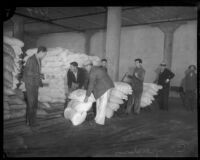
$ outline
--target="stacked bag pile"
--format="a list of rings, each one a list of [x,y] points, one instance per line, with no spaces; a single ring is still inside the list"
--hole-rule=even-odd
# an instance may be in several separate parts
[[[3,72],[4,72],[3,78],[5,79],[3,80],[4,86],[4,105],[3,103],[4,111],[4,120],[6,120],[14,118],[21,117],[25,115],[25,111],[26,105],[24,100],[23,93],[19,90],[16,89],[19,82],[18,77],[19,72],[20,74],[20,67],[19,63],[20,59],[20,54],[22,53],[21,46],[22,48],[25,44],[21,41],[15,38],[3,36],[3,56],[4,60],[3,63],[4,68]]]
[[[5,95],[4,93],[4,120],[6,120],[10,119],[17,118],[25,116],[26,110],[26,104],[24,100],[23,93],[19,91],[17,92],[19,93],[12,95]]]
[[[143,108],[146,107],[150,105],[154,99],[154,96],[157,95],[159,90],[162,89],[162,86],[152,83],[143,83],[143,91],[141,99],[141,104],[139,105]]]
[[[4,36],[3,39],[4,59],[4,68],[8,68],[7,69],[10,73],[9,73],[5,71],[4,73],[4,77],[10,77],[10,83],[12,80],[12,89],[16,89],[19,82],[19,75],[21,71],[22,65],[22,58],[21,56],[23,52],[22,51],[22,47],[24,47],[24,43],[21,41],[15,38],[11,37]],[[11,73],[13,74],[11,76],[10,72]]]
[[[86,90],[81,89],[77,89],[69,94],[68,98],[71,99],[68,104],[67,107],[64,112],[64,117],[72,122],[73,125],[79,125],[85,121],[87,115],[87,111],[89,111],[92,106],[93,102],[95,102],[95,99],[93,94],[92,93],[88,99],[88,101],[86,104],[84,101],[86,94]]]
[[[59,47],[55,48],[48,48],[48,52],[46,56],[42,61],[42,66],[41,71],[44,75],[45,76],[45,80],[43,80],[43,83],[48,85],[44,85],[44,87],[39,89],[39,100],[40,102],[49,103],[64,103],[66,98],[67,93],[68,95],[67,78],[67,73],[71,62],[75,61],[78,63],[79,67],[82,67],[85,62],[89,59],[92,60],[93,64],[95,65],[99,65],[100,63],[100,58],[95,56],[89,56],[85,54],[81,53],[75,53],[63,48]],[[35,53],[37,52],[37,48],[33,49],[30,49],[26,51],[27,57],[25,57],[25,61],[31,56]]]
[[[113,115],[115,110],[116,111],[121,107],[119,106],[125,102],[122,100],[128,100],[128,95],[132,94],[132,90],[131,86],[127,83],[123,82],[114,82],[114,86],[116,86],[111,90],[109,99],[106,110],[106,116],[107,118],[111,118]]]

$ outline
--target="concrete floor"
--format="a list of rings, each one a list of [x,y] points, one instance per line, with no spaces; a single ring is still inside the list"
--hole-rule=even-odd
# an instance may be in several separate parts
[[[57,110],[53,110],[52,113],[48,117],[38,118],[40,125],[34,128],[34,132],[24,124],[24,119],[17,119],[4,122],[4,151],[7,157],[68,157],[72,156],[85,157],[98,157],[102,156],[107,157],[198,157],[198,150],[197,115],[197,111],[191,112],[185,110],[182,106],[180,99],[170,99],[170,107],[169,111],[160,111],[154,103],[151,107],[151,110],[142,110],[140,115],[125,116],[124,114],[116,115],[111,119],[106,119],[106,122],[104,126],[100,126],[93,121],[86,121],[79,126],[73,126],[70,121],[68,121],[63,118],[61,108]]]

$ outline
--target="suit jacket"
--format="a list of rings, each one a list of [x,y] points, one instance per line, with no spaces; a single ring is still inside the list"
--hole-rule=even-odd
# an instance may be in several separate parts
[[[174,73],[169,70],[170,69],[165,68],[164,71],[159,73],[158,80],[158,85],[162,85],[164,89],[165,88],[166,88],[170,86],[170,82],[167,83],[165,82],[168,78],[170,80],[176,75]]]
[[[87,71],[82,68],[79,68],[78,66],[77,76],[77,80],[74,74],[71,70],[68,70],[67,76],[68,82],[68,86],[70,89],[72,85],[72,81],[74,83],[78,83],[78,87],[81,88],[84,86],[85,87],[86,87],[87,75]]]
[[[100,68],[102,67],[93,66],[89,74],[89,83],[88,88],[86,94],[88,97],[93,92],[95,98],[97,99],[103,95],[106,91],[112,88],[114,88],[114,84],[113,82],[105,70],[106,69]]]
[[[107,68],[103,66],[99,66],[106,71],[107,73]]]
[[[23,77],[23,81],[26,83],[24,84],[35,86],[39,86],[37,87],[41,86],[41,84],[40,71],[41,62],[38,62],[37,57],[36,59],[35,53],[33,56],[29,57],[24,68]]]

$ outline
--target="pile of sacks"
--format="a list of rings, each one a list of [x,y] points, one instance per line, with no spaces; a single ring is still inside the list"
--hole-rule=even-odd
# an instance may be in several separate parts
[[[4,101],[3,105],[4,113],[4,120],[7,120],[16,118],[25,117],[26,111],[26,103],[24,99],[24,96],[21,90],[16,90],[15,93],[17,94],[11,95],[4,95]],[[46,116],[47,114],[47,112],[46,111],[42,109],[38,109],[37,112],[37,116]]]
[[[42,61],[42,66],[41,71],[44,75],[45,76],[45,80],[43,80],[43,83],[48,85],[44,85],[44,87],[39,89],[39,101],[42,102],[55,103],[59,102],[60,103],[64,103],[66,98],[67,93],[68,95],[67,78],[67,73],[71,62],[75,61],[78,63],[79,67],[82,67],[85,62],[89,59],[93,62],[94,65],[99,65],[100,63],[100,58],[95,56],[89,56],[85,54],[81,53],[74,53],[68,50],[63,48],[58,47],[56,48],[48,48],[48,52],[46,56]],[[30,49],[26,51],[27,56],[24,59],[25,62],[30,56],[37,52],[37,48],[33,49]]]
[[[69,102],[67,107],[64,112],[64,114],[65,118],[71,120],[71,121],[73,125],[79,125],[84,122],[87,115],[87,110],[88,112],[91,108],[94,101],[95,102],[96,101],[92,93],[88,99],[88,103],[84,103],[84,99],[86,95],[86,90],[80,89],[79,89],[74,91],[67,97],[72,100]],[[123,104],[124,103],[123,99],[126,100],[128,99],[128,95],[133,93],[130,85],[126,83],[122,82],[114,82],[115,88],[111,89],[108,105],[106,106],[106,110],[104,113],[102,110],[101,114],[105,113],[105,115],[100,115],[100,114],[97,116],[102,117],[111,118],[113,115],[115,113],[113,112],[118,110],[120,106],[120,104]]]
[[[95,103],[95,99],[92,93],[88,99],[88,101],[86,104],[84,101],[86,94],[86,90],[80,89],[78,89],[69,94],[68,98],[71,99],[68,104],[67,107],[64,112],[64,116],[65,118],[70,120],[74,126],[79,125],[85,121],[87,114],[87,110],[88,112],[91,108],[94,101]]]
[[[4,120],[13,119],[13,118],[17,118],[25,116],[26,110],[26,104],[23,98],[23,94],[18,92],[17,94],[9,95],[5,95],[4,93],[4,102],[3,106],[4,110]]]
[[[3,43],[4,61],[4,79],[8,80],[3,82],[5,83],[4,88],[5,92],[12,92],[8,89],[13,89],[13,90],[17,88],[17,84],[19,83],[19,75],[21,71],[22,65],[22,58],[21,60],[22,49],[21,49],[24,45],[25,44],[21,41],[15,38],[11,37],[4,36],[3,39]]]
[[[123,82],[114,82],[114,86],[116,86],[111,90],[109,99],[108,104],[106,108],[106,116],[107,118],[111,118],[113,115],[115,110],[116,112],[120,107],[120,105],[124,103],[124,100],[128,100],[128,95],[132,94],[132,90],[131,86],[127,83]]]
[[[152,83],[143,83],[143,91],[141,99],[141,104],[139,105],[143,108],[146,107],[150,105],[154,99],[154,96],[157,95],[159,90],[162,89],[162,86]]]

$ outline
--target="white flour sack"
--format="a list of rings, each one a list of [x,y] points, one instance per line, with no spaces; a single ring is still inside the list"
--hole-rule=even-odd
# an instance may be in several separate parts
[[[119,90],[118,90],[115,88],[114,87],[111,91],[111,96],[113,96],[118,97],[118,98],[127,100],[128,98],[128,96]]]
[[[111,107],[106,107],[106,118],[111,118],[113,116],[114,112],[115,111],[110,108]]]
[[[87,111],[90,110],[91,106],[92,108],[92,103],[94,102],[86,102],[88,103],[77,101],[79,100],[74,100],[74,99],[70,101],[68,105],[68,107],[70,107],[74,109],[79,112]]]
[[[109,102],[119,104],[123,104],[124,103],[122,99],[119,98],[114,96],[110,96],[109,101]]]
[[[120,105],[116,103],[108,102],[107,107],[108,107],[113,110],[116,111],[120,108]]]
[[[116,89],[124,93],[125,94],[132,94],[132,90],[131,86],[127,83],[123,82],[114,82],[114,85]]]
[[[21,48],[24,47],[24,43],[18,39],[17,39],[13,37],[11,37],[3,36],[3,42],[12,46],[17,46]]]
[[[100,66],[101,64],[101,59],[99,57],[95,56],[88,56],[89,60],[92,61],[93,65],[96,66]]]
[[[69,107],[69,108],[67,107],[64,112],[64,115],[65,119],[69,119],[71,121],[74,126],[75,126],[79,125],[85,121],[87,114],[86,112],[78,112],[75,110]]]
[[[141,101],[140,106],[143,108],[149,106],[152,102],[150,98],[146,97],[141,97]]]
[[[74,91],[69,94],[68,98],[70,99],[74,99],[81,102],[84,102],[85,96],[86,98],[86,90],[82,89],[78,89]],[[90,97],[88,98],[88,102],[95,102],[96,101],[93,94],[91,93]]]
[[[15,53],[13,49],[10,45],[4,43],[3,46],[3,50],[4,54],[8,54],[14,58],[16,57]]]

